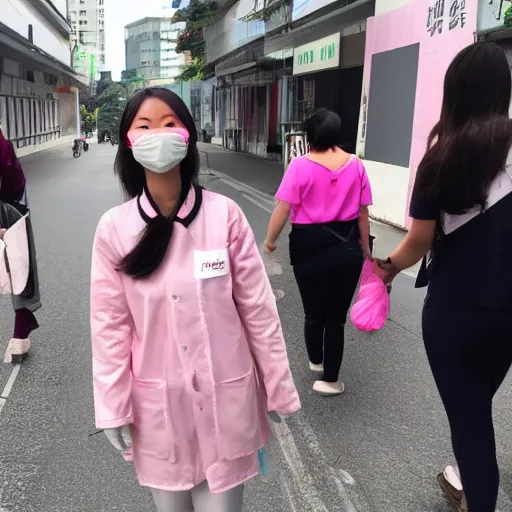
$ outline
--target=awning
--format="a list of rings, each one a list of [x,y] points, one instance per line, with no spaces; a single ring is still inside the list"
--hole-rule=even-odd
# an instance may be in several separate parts
[[[364,21],[375,14],[375,0],[358,0],[350,5],[337,9],[324,16],[311,20],[288,32],[274,35],[267,35],[265,39],[265,46],[264,51],[266,55],[283,50],[298,47],[318,40],[340,31],[345,28],[358,22]]]
[[[81,77],[75,73],[71,67],[58,60],[43,50],[27,41],[0,22],[0,56],[5,57],[25,65],[30,68],[38,71],[56,74],[63,74],[71,78],[75,82],[77,86],[83,86],[87,85],[85,77]]]

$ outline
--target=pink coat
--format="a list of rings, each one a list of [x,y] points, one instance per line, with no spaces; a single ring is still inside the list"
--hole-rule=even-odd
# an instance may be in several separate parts
[[[245,216],[233,201],[212,192],[195,189],[190,192],[178,215],[168,252],[161,266],[147,279],[135,280],[115,270],[117,262],[133,248],[148,218],[156,215],[150,199],[146,194],[108,212],[99,222],[93,250],[91,296],[94,395],[97,428],[111,428],[133,423],[133,458],[140,484],[171,491],[187,490],[207,479],[212,492],[222,492],[258,475],[257,451],[269,441],[267,410],[290,416],[301,408],[290,370],[275,299],[253,233]]]

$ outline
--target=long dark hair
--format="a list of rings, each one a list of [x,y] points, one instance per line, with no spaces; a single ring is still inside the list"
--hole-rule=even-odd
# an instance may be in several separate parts
[[[199,172],[199,155],[197,147],[197,133],[194,121],[187,107],[180,97],[168,89],[160,88],[146,88],[137,92],[129,99],[121,119],[119,138],[119,145],[115,161],[115,171],[120,181],[126,199],[132,199],[141,195],[146,186],[145,169],[135,159],[131,149],[128,145],[127,134],[143,102],[149,98],[157,98],[165,102],[175,113],[189,133],[190,137],[187,155],[180,165],[180,172],[182,180],[182,191],[180,203],[184,201],[191,186],[196,184]],[[145,229],[142,234],[138,243],[119,263],[118,269],[135,278],[144,278],[153,273],[160,265],[165,255],[172,236],[174,221],[173,215],[169,219],[158,212],[158,216],[149,220]]]
[[[474,207],[485,208],[489,187],[499,172],[505,169],[506,161],[512,142],[512,122],[509,117],[509,109],[511,98],[511,75],[507,59],[502,49],[494,43],[474,43],[462,50],[454,59],[447,71],[444,84],[444,94],[440,119],[428,137],[428,149],[419,166],[415,185],[418,195],[428,202],[433,203],[442,211],[451,214],[461,214]]]

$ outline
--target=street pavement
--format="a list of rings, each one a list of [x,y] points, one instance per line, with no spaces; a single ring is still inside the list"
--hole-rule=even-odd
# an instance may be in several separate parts
[[[447,422],[427,362],[421,340],[420,317],[424,292],[413,289],[413,278],[401,274],[393,287],[391,317],[383,331],[368,336],[347,326],[347,346],[342,376],[347,388],[344,396],[327,400],[312,393],[313,376],[309,373],[302,333],[302,307],[288,262],[285,235],[273,256],[263,255],[279,304],[293,372],[302,399],[303,411],[295,417],[274,426],[274,437],[269,450],[269,476],[248,483],[244,512],[449,512],[436,485],[436,475],[452,458]],[[89,328],[89,278],[90,254],[95,227],[103,212],[122,201],[112,170],[115,151],[110,145],[95,145],[79,159],[72,159],[71,148],[65,147],[26,157],[22,162],[27,176],[36,239],[44,308],[37,315],[42,327],[33,335],[33,351],[21,368],[0,415],[0,512],[150,512],[154,510],[148,491],[138,486],[131,464],[124,461],[94,426]],[[202,182],[210,189],[228,195],[241,205],[249,219],[260,243],[264,240],[273,194],[280,180],[281,166],[202,144]],[[508,377],[494,403],[498,450],[502,474],[499,512],[512,512],[512,456],[511,419],[512,382]],[[0,300],[0,354],[4,352],[12,327],[12,312],[7,298]],[[377,250],[384,254],[401,238],[401,234],[377,225]],[[13,368],[4,364],[0,368],[0,391],[5,388]]]

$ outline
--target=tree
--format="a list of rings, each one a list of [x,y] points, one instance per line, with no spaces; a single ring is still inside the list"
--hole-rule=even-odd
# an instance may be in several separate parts
[[[120,122],[129,94],[127,86],[119,82],[112,82],[99,96],[97,100],[99,105],[98,120],[98,137],[100,142],[103,142],[106,136],[111,137],[117,137],[119,130]]]
[[[123,70],[121,76],[121,82],[126,88],[129,95],[133,94],[136,90],[143,88],[148,84],[146,78],[138,73],[138,70]]]
[[[82,131],[86,133],[92,132],[96,129],[98,114],[99,109],[97,108],[90,112],[87,109],[86,105],[82,104],[80,107],[80,111]]]
[[[190,5],[185,9],[181,10],[176,13],[173,21],[186,21],[186,30],[179,36],[176,49],[176,53],[188,52],[191,56],[191,62],[182,68],[182,71],[175,81],[203,80],[214,76],[214,66],[206,63],[205,54],[205,43],[203,35],[203,28],[214,23],[217,15],[217,2],[210,0],[191,0]]]

